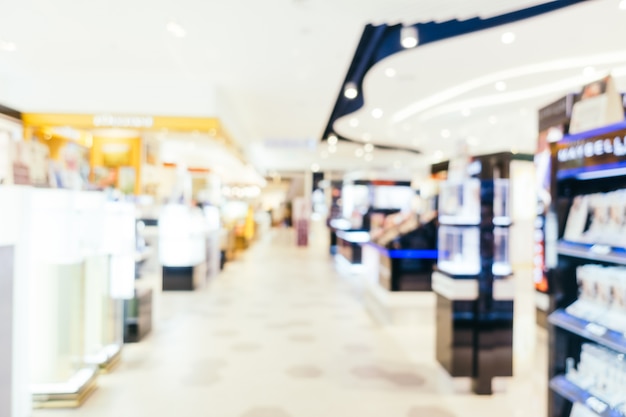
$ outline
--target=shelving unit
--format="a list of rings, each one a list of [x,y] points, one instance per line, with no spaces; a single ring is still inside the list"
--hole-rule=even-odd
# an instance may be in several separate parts
[[[437,296],[437,359],[452,377],[471,377],[473,393],[487,395],[492,394],[492,378],[512,376],[513,299],[512,274],[508,257],[508,229],[511,223],[507,205],[509,201],[508,185],[510,163],[514,157],[510,152],[474,157],[469,170],[470,177],[459,181],[448,181],[441,187],[439,207],[438,267],[432,278],[433,289]]]
[[[605,398],[577,384],[575,378],[569,377],[573,364],[580,368],[583,345],[594,344],[610,350],[617,358],[619,354],[626,354],[626,334],[600,323],[571,314],[567,309],[579,299],[581,293],[577,279],[577,268],[586,265],[596,265],[603,267],[626,266],[626,249],[604,241],[602,234],[594,240],[589,233],[591,225],[599,214],[591,211],[579,223],[585,229],[583,237],[573,240],[567,224],[576,222],[577,210],[571,208],[584,196],[605,194],[626,188],[626,156],[613,151],[617,145],[612,141],[622,141],[626,134],[626,123],[622,122],[614,125],[565,137],[552,147],[553,159],[557,164],[555,199],[552,209],[558,220],[558,238],[554,250],[557,255],[556,265],[551,271],[554,286],[553,291],[555,310],[548,316],[550,353],[549,362],[549,417],[569,417],[575,404],[580,404],[601,417],[625,417],[623,403],[611,406]],[[606,392],[612,392],[611,379],[607,377],[602,384]],[[574,153],[572,149],[590,149],[593,151]],[[592,147],[597,143],[602,143],[602,149]],[[622,398],[626,404],[626,392]],[[600,317],[605,310],[599,309]]]

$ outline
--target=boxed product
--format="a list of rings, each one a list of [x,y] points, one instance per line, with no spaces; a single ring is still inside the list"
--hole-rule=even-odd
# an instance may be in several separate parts
[[[478,227],[452,227],[443,225],[439,227],[438,238],[438,267],[443,271],[453,275],[475,275],[479,274],[481,270],[480,257],[480,231]]]
[[[447,182],[441,185],[439,201],[439,218],[441,223],[452,224],[465,224],[470,225],[479,224],[481,219],[480,202],[480,181],[477,179],[469,179],[462,182]]]

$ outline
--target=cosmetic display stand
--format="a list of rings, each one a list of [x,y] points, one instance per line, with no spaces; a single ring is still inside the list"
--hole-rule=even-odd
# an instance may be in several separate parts
[[[381,283],[381,277],[390,273],[381,261],[380,249],[373,244],[365,244],[363,248],[363,270],[362,275],[365,287],[364,296],[364,303],[369,313],[380,323],[384,325],[412,325],[434,322],[435,300],[433,291],[391,291]],[[428,273],[428,282],[430,285],[430,273]]]
[[[76,192],[64,190],[32,189],[29,193],[29,203],[25,210],[30,227],[27,232],[30,243],[29,252],[31,259],[28,270],[30,289],[30,319],[29,334],[30,356],[30,383],[35,407],[76,407],[96,388],[97,366],[85,363],[86,345],[84,304],[86,287],[85,276],[85,263],[81,251],[85,235],[81,229],[81,214],[77,205]]]
[[[24,209],[25,195],[23,187],[0,186],[0,246],[0,415],[8,417],[26,417],[31,414],[32,403],[28,381],[28,330],[24,323],[28,323],[28,282],[25,275],[25,269],[29,260],[25,249],[28,243],[19,232],[26,226],[26,220],[22,214]]]
[[[207,254],[207,231],[208,227],[206,218],[200,209],[180,204],[170,204],[163,207],[159,220],[159,257],[162,267],[162,291],[191,291],[201,286],[206,282],[207,270],[206,260]]]
[[[555,309],[549,316],[549,369],[550,387],[548,417],[561,417],[582,415],[581,410],[591,415],[613,417],[626,416],[626,279],[626,145],[626,121],[565,137],[552,148],[557,165],[555,201],[553,207],[558,223],[558,240],[555,244],[556,259],[551,260]]]
[[[509,167],[512,157],[510,153],[503,153],[476,157],[462,170],[462,174],[448,180],[441,185],[439,201],[438,264],[432,278],[432,286],[437,298],[436,339],[437,360],[452,377],[471,377],[473,393],[483,395],[492,394],[492,378],[512,376],[513,296],[512,272],[508,254],[508,231],[511,221],[508,208],[509,196]]]

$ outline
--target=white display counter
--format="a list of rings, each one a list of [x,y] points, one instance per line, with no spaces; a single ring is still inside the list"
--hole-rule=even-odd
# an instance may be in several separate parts
[[[159,259],[162,266],[163,291],[175,290],[193,290],[203,285],[207,279],[209,266],[211,274],[216,271],[216,262],[219,258],[218,253],[209,253],[209,249],[216,250],[219,233],[219,229],[215,230],[216,221],[214,212],[209,211],[209,214],[198,208],[180,204],[171,204],[163,207],[158,221],[159,229]]]
[[[29,347],[28,336],[28,313],[28,282],[25,269],[29,261],[25,249],[26,243],[20,233],[25,224],[22,212],[25,202],[26,194],[22,187],[0,186],[0,416],[15,417],[25,417],[31,414],[32,404],[28,382],[28,351]]]
[[[28,416],[32,407],[78,407],[94,388],[99,367],[107,369],[119,358],[123,337],[122,298],[134,293],[134,208],[131,204],[107,202],[104,193],[10,186],[0,186],[0,289],[0,398],[0,416]]]

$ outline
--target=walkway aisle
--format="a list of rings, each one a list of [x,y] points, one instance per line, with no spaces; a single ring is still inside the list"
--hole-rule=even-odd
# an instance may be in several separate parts
[[[39,410],[34,415],[38,417],[407,417],[540,417],[544,414],[527,412],[534,399],[510,397],[517,394],[533,395],[533,383],[513,393],[480,398],[472,395],[449,394],[448,382],[432,357],[433,339],[414,337],[410,329],[389,331],[372,320],[363,307],[355,277],[346,278],[337,273],[324,245],[297,248],[292,230],[279,230],[253,246],[242,258],[226,265],[225,271],[204,289],[189,293],[164,293],[157,298],[158,317],[152,335],[140,344],[125,346],[122,364],[110,374],[100,377],[100,387],[79,410]],[[397,338],[404,330],[407,340],[417,340],[414,352],[406,352],[406,345]],[[523,409],[516,408],[516,403],[525,404]]]

